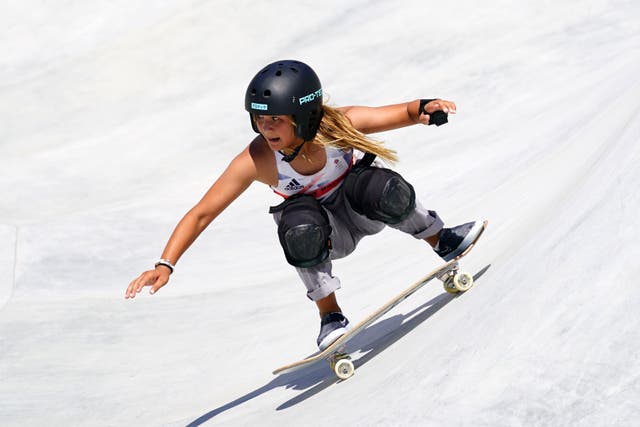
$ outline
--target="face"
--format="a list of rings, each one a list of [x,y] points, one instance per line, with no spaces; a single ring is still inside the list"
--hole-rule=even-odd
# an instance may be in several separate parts
[[[259,131],[266,140],[269,146],[273,150],[280,150],[297,146],[301,142],[301,138],[296,138],[291,118],[285,115],[277,115],[273,116],[269,115],[254,115],[254,119]]]

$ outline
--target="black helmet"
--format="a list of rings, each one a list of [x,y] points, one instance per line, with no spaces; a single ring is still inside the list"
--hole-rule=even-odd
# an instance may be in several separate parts
[[[320,81],[313,69],[300,61],[290,60],[281,60],[268,65],[258,72],[248,86],[245,97],[245,108],[250,114],[265,115],[292,115],[295,123],[295,135],[308,142],[314,138],[321,122],[323,112],[322,107],[322,89]],[[251,122],[254,131],[260,133],[252,117]]]

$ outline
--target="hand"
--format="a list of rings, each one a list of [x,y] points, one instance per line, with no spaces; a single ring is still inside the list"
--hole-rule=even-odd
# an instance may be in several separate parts
[[[430,114],[436,111],[442,111],[448,114],[456,114],[456,106],[454,102],[440,99],[436,99],[424,105],[423,111],[421,111],[418,118],[418,122],[423,124],[428,125],[430,120]],[[426,110],[426,114],[424,113]]]
[[[141,292],[142,288],[146,286],[151,286],[150,294],[154,294],[161,288],[168,283],[171,272],[168,268],[160,265],[154,270],[145,271],[136,279],[130,283],[126,291],[125,297],[126,299],[135,298],[137,293]]]

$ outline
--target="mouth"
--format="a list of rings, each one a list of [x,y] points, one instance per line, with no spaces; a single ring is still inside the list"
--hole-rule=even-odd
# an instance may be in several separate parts
[[[270,137],[266,138],[267,142],[271,145],[276,145],[280,142],[281,138],[279,137],[273,137],[269,138]]]

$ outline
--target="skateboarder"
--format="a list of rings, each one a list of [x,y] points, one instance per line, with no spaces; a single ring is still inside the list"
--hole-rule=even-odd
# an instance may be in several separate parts
[[[396,153],[366,135],[416,124],[444,124],[448,115],[456,112],[456,105],[452,101],[420,99],[403,103],[378,107],[355,106],[336,108],[323,104],[323,94],[319,78],[309,66],[299,61],[285,60],[266,65],[251,81],[245,94],[245,108],[249,113],[251,126],[258,135],[230,164],[205,195],[178,223],[154,269],[144,272],[130,283],[126,291],[126,298],[132,298],[146,286],[154,293],[167,284],[178,260],[204,229],[231,203],[255,181],[262,182],[284,198],[283,203],[270,209],[278,226],[278,236],[287,261],[294,266],[307,290],[307,296],[316,303],[322,322],[316,345],[322,350],[346,331],[349,323],[337,303],[335,291],[340,288],[340,280],[332,274],[332,261],[350,254],[362,237],[379,233],[386,225],[426,241],[443,260],[449,261],[464,251],[481,231],[483,225],[479,220],[447,229],[436,212],[424,208],[416,199],[413,187],[401,175],[376,163],[359,162],[364,152],[389,162],[397,161]]]

